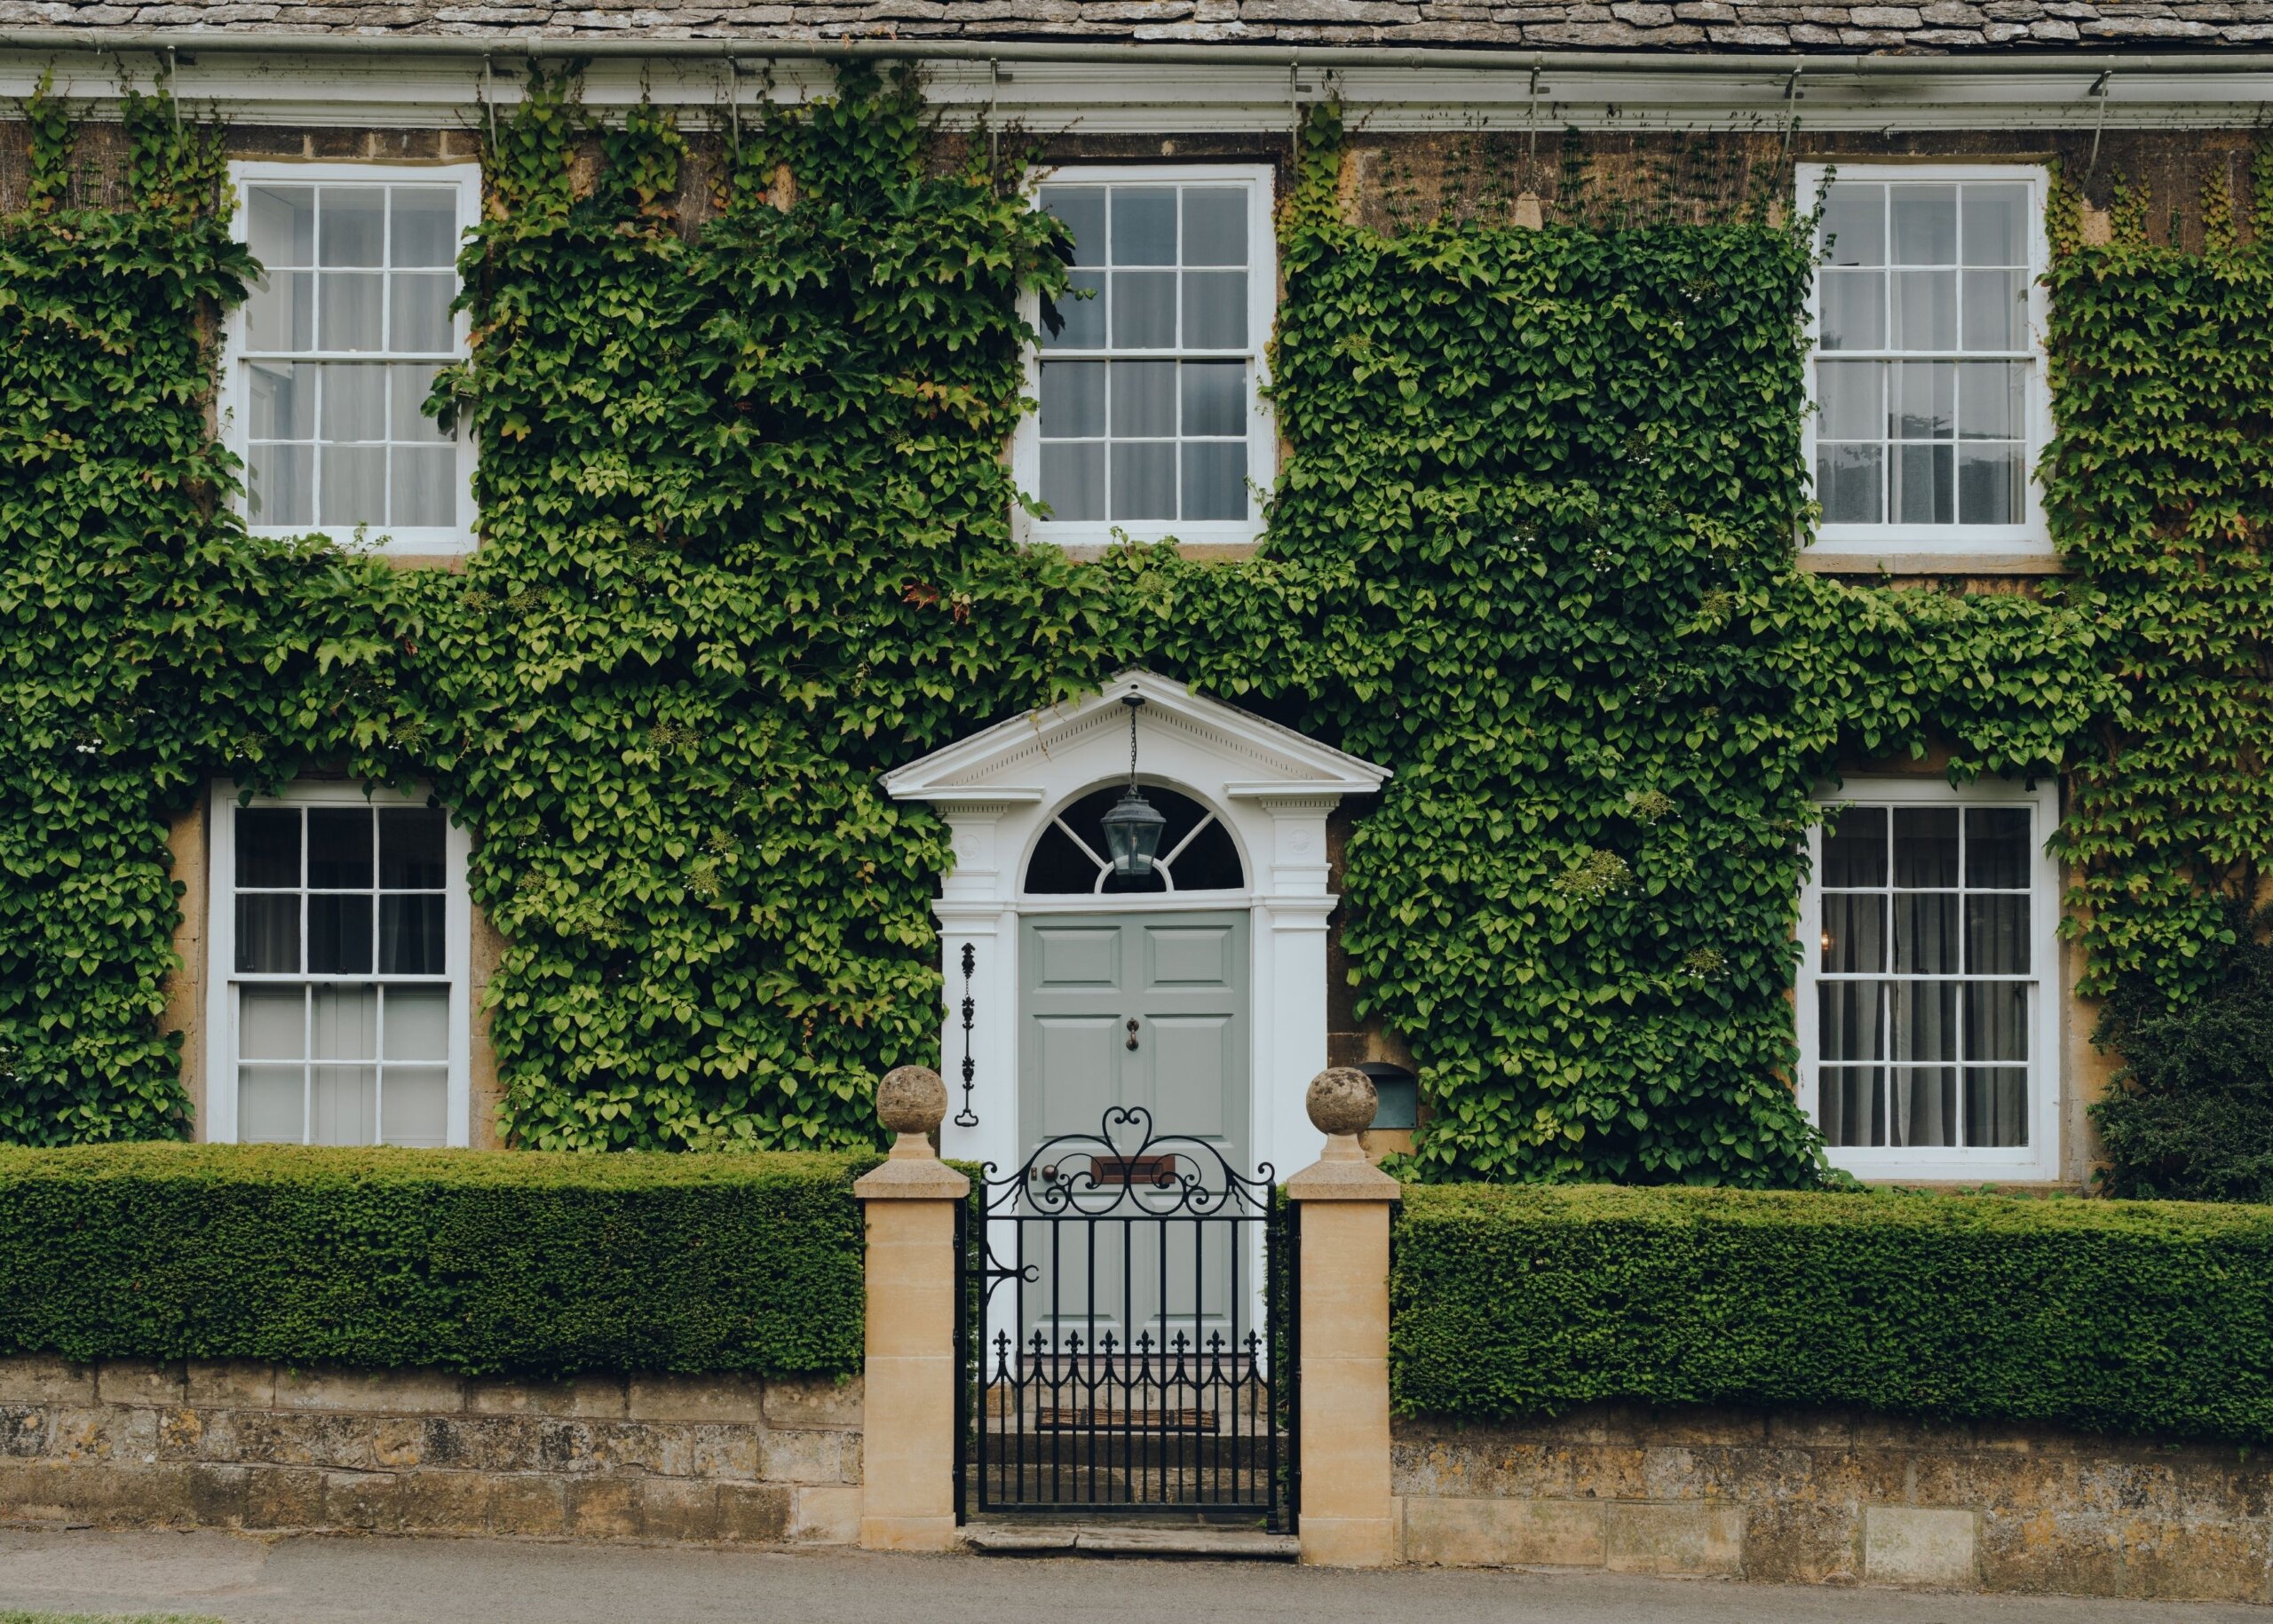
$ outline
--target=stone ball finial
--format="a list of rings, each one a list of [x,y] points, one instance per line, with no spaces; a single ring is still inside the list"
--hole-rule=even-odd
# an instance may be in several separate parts
[[[1309,1085],[1305,1105],[1311,1124],[1327,1137],[1354,1135],[1372,1126],[1378,1105],[1375,1088],[1370,1077],[1354,1067],[1331,1067],[1319,1073]]]
[[[883,1126],[896,1133],[927,1134],[940,1125],[946,1113],[949,1097],[946,1084],[936,1071],[920,1066],[905,1066],[892,1069],[881,1079],[876,1091],[876,1111]]]

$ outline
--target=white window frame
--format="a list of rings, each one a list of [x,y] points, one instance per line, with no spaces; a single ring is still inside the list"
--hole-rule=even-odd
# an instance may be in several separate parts
[[[371,974],[319,978],[304,973],[250,976],[235,971],[235,822],[242,795],[234,782],[218,779],[210,788],[205,1015],[206,1139],[216,1144],[239,1141],[237,987],[249,984],[300,985],[324,978],[362,985],[435,985],[436,978]],[[471,1144],[471,907],[465,880],[471,842],[466,831],[451,820],[445,824],[444,977],[450,994],[446,1145],[461,1149]],[[346,781],[305,780],[286,785],[279,794],[242,801],[242,809],[321,806],[424,806],[429,796],[424,786],[400,790]]]
[[[2058,1176],[2063,1068],[2058,1045],[2063,980],[2058,937],[2060,885],[2057,860],[2046,849],[2060,818],[2055,781],[1980,780],[1960,789],[1937,778],[1857,777],[1817,797],[1826,805],[2027,806],[2031,812],[2034,843],[2028,891],[2031,910],[2029,945],[2036,995],[2029,1023],[2029,1145],[2016,1147],[1827,1146],[1829,1163],[1866,1180],[1959,1181],[2048,1180]],[[1810,1120],[1821,1127],[1818,997],[1823,931],[1823,825],[1818,821],[1808,834],[1809,870],[1801,896],[1801,965],[1797,983],[1800,1101]]]
[[[1249,189],[1248,344],[1254,358],[1247,421],[1251,511],[1247,520],[1068,521],[1037,519],[1021,506],[1013,512],[1013,532],[1018,541],[1070,547],[1103,547],[1123,538],[1151,543],[1168,538],[1194,544],[1237,544],[1255,543],[1264,530],[1263,507],[1275,485],[1278,448],[1277,428],[1268,399],[1268,350],[1276,314],[1279,275],[1275,236],[1274,169],[1268,163],[1162,165],[1097,163],[1035,168],[1027,173],[1025,190],[1030,206],[1039,208],[1039,189],[1046,185],[1242,184]],[[1023,416],[1013,436],[1010,459],[1018,489],[1038,501],[1041,486],[1041,435],[1039,409]],[[1025,392],[1039,402],[1041,348],[1029,345],[1025,358]],[[1041,300],[1029,291],[1020,297],[1019,313],[1039,332]],[[1159,359],[1175,359],[1181,352],[1166,352]]]
[[[481,172],[479,162],[409,163],[234,161],[228,167],[236,201],[231,227],[234,241],[248,242],[249,216],[243,202],[247,187],[257,185],[388,184],[454,187],[457,192],[460,235],[480,223]],[[456,440],[457,519],[451,526],[368,527],[363,540],[375,551],[403,556],[452,556],[471,552],[476,544],[473,478],[476,457],[472,434],[461,424]],[[249,391],[245,379],[249,305],[242,303],[228,313],[224,331],[224,362],[218,404],[224,441],[232,453],[249,465]],[[271,526],[254,523],[247,513],[248,527],[257,536],[322,535],[336,544],[353,544],[356,530],[321,524]],[[470,326],[466,312],[452,314],[453,347],[459,360],[470,353]],[[387,353],[312,353],[299,360],[379,362],[388,359]]]
[[[2018,182],[2029,186],[2027,327],[2033,364],[2025,394],[2024,435],[2024,519],[2015,525],[1820,524],[1810,552],[1814,555],[1869,558],[1944,556],[2050,557],[2052,550],[2037,467],[2053,432],[2045,338],[2049,298],[2045,281],[2050,257],[2047,218],[2049,201],[2049,173],[2042,164],[1978,163],[1959,164],[1851,160],[1834,163],[1808,162],[1797,165],[1795,195],[1804,214],[1816,210],[1831,178],[1881,182]],[[1816,365],[1820,335],[1819,279],[1811,273],[1806,305],[1806,384],[1808,408],[1803,428],[1802,463],[1810,491],[1815,488],[1818,412]]]

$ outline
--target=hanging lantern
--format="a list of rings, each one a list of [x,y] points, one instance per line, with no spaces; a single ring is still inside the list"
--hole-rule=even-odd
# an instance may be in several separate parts
[[[1136,784],[1136,713],[1145,701],[1141,695],[1124,696],[1129,709],[1130,727],[1130,764],[1129,787],[1121,798],[1105,813],[1102,821],[1114,874],[1122,877],[1140,879],[1150,875],[1166,819],[1143,796]]]

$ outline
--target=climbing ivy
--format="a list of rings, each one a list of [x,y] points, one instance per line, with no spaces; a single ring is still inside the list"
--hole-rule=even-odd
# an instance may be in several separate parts
[[[469,886],[507,944],[488,986],[504,1129],[515,1143],[560,1148],[848,1145],[870,1137],[872,1077],[934,1051],[939,993],[929,902],[949,852],[936,819],[882,797],[876,774],[982,722],[1079,693],[1134,662],[1169,670],[1390,766],[1396,775],[1350,841],[1342,930],[1363,1006],[1412,1042],[1431,1106],[1416,1176],[1798,1184],[1820,1177],[1817,1141],[1791,1095],[1794,901],[1818,783],[1852,761],[1945,743],[1953,773],[2056,772],[2122,708],[2106,677],[2104,606],[2088,592],[1980,597],[1833,582],[1798,572],[1807,222],[1776,223],[1763,194],[1720,225],[1596,219],[1527,230],[1473,207],[1374,231],[1341,217],[1342,133],[1331,109],[1310,122],[1278,237],[1286,284],[1273,357],[1285,462],[1259,554],[1230,563],[1124,545],[1095,563],[1014,544],[1004,442],[1024,410],[1020,295],[1063,289],[1064,242],[1019,195],[1020,143],[948,140],[926,126],[915,79],[848,67],[834,96],[746,129],[700,166],[668,114],[643,107],[608,128],[584,115],[572,77],[539,78],[486,152],[484,218],[460,260],[475,342],[430,403],[476,436],[481,543],[463,571],[390,569],[351,548],[253,539],[230,512],[237,472],[208,434],[215,320],[255,269],[226,239],[212,139],[131,103],[135,198],[107,214],[60,206],[69,129],[42,107],[33,199],[0,238],[8,487],[0,495],[0,1137],[39,1142],[182,1132],[177,1056],[157,1021],[178,911],[163,821],[211,773],[264,787],[311,765],[432,786],[475,836]]]

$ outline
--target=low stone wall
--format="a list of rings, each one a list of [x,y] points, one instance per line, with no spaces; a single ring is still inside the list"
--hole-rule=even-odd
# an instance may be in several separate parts
[[[184,1525],[745,1542],[850,1542],[859,1536],[862,1450],[860,1384],[728,1376],[586,1376],[558,1382],[463,1378],[438,1372],[296,1369],[256,1363],[105,1361],[87,1367],[38,1357],[0,1359],[0,1519],[129,1526]]]
[[[1405,1559],[1422,1565],[1561,1566],[1801,1583],[1889,1585],[2172,1599],[2273,1601],[2273,1458],[2228,1446],[2162,1445],[2037,1428],[1948,1425],[1865,1415],[1594,1406],[1548,1421],[1473,1428],[1439,1421],[1402,1421],[1394,1431],[1393,1486],[1400,1499]]]

